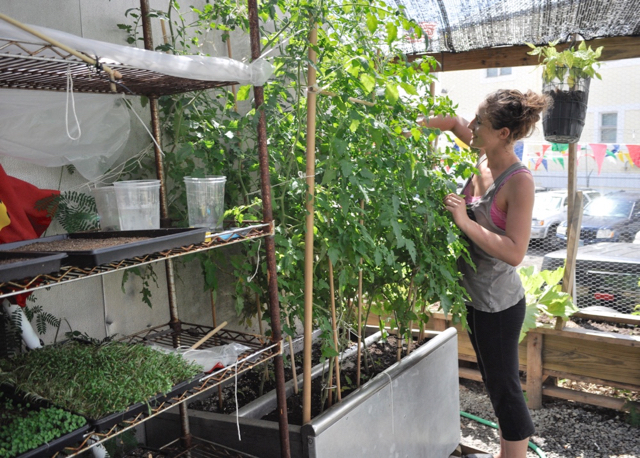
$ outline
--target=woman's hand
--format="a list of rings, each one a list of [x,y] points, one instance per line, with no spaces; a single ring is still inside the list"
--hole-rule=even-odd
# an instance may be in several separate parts
[[[451,193],[446,196],[444,200],[444,204],[446,209],[450,211],[457,226],[464,232],[465,232],[464,226],[468,224],[471,220],[467,214],[466,208],[466,204],[463,198],[456,194]]]

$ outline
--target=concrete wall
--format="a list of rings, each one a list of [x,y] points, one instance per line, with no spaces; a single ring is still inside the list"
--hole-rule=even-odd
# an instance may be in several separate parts
[[[133,274],[123,285],[123,271],[35,292],[33,296],[47,311],[65,320],[60,333],[73,329],[100,338],[110,335],[127,335],[148,327],[168,322],[169,316],[165,268],[163,262],[153,264],[158,284],[151,283],[153,308],[149,307],[141,301],[141,279]],[[52,28],[87,38],[126,45],[126,34],[116,26],[120,23],[131,23],[130,19],[125,17],[125,11],[139,6],[137,1],[123,0],[0,0],[0,12],[25,23]],[[176,262],[176,284],[180,317],[183,321],[201,324],[212,324],[210,293],[204,291],[202,276],[197,262],[186,263],[179,258]],[[25,180],[41,188],[67,190],[80,188],[87,182],[78,173],[71,175],[63,167],[48,168],[37,166],[0,154],[0,163],[9,175]],[[218,294],[217,307],[217,321],[227,320],[231,329],[245,330],[235,317],[232,294],[234,281],[220,273],[222,289]],[[150,145],[151,140],[144,127],[135,116],[131,116],[131,134],[121,160],[131,157]],[[210,34],[202,39],[203,50],[213,55],[227,56],[227,48],[216,35]],[[237,34],[232,36],[232,56],[239,60],[249,55],[248,37]],[[155,44],[162,41],[161,27],[158,20],[154,19],[152,23]],[[137,103],[137,112],[145,123],[149,126],[150,111]],[[150,8],[166,9],[168,1],[164,0],[150,0]],[[45,235],[64,232],[61,228],[53,225]],[[53,341],[55,333],[51,330],[43,337],[46,343]],[[205,0],[195,0],[189,3],[197,7],[204,5]]]

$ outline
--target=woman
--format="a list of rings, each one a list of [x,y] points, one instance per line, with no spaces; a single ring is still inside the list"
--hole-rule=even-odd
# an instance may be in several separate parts
[[[474,119],[469,123],[458,117],[441,117],[421,122],[425,126],[449,130],[472,148],[481,150],[478,165],[479,173],[468,180],[461,195],[449,194],[444,199],[445,208],[451,212],[455,223],[470,241],[469,251],[476,268],[462,261],[459,267],[462,273],[462,283],[472,299],[467,303],[469,334],[478,360],[478,364],[500,426],[500,452],[495,458],[524,458],[534,427],[521,389],[518,366],[518,340],[525,313],[524,291],[515,267],[521,263],[526,253],[529,241],[535,188],[532,176],[515,154],[514,145],[517,140],[531,135],[542,111],[547,107],[547,98],[530,91],[524,94],[516,90],[499,90],[489,95],[480,105]]]

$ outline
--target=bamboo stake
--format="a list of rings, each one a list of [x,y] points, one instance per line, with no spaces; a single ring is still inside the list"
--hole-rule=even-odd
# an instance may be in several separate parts
[[[257,310],[259,333],[261,336],[264,335],[264,331],[263,327],[261,305],[259,296],[256,292],[255,298]],[[262,380],[260,384],[259,391],[259,395],[262,396],[263,394],[264,384],[268,378],[269,374],[267,365],[263,365],[264,368]]]
[[[237,94],[236,86],[234,83],[231,87],[234,98],[234,108],[236,113],[238,113],[238,107],[237,98],[236,100]],[[231,59],[232,57],[232,53],[231,46],[230,37],[228,37],[226,41],[228,57]]]
[[[337,352],[339,353],[338,346],[338,336],[336,312],[335,299],[334,273],[333,269],[333,265],[330,259],[328,259],[329,265],[329,275],[330,297],[332,320],[332,326],[334,345]],[[334,365],[335,369],[336,387],[336,396],[338,401],[341,401],[341,389],[339,356],[336,356]]]
[[[203,337],[201,339],[191,346],[191,349],[196,349],[204,343],[210,338],[218,332],[229,323],[225,321],[210,331]]]
[[[295,353],[293,347],[292,337],[288,334],[287,338],[289,345],[290,354],[292,371],[292,378],[294,381],[293,386],[294,392],[296,395],[299,393],[299,389],[297,381],[297,371],[295,361]],[[291,328],[290,318],[287,310],[285,316],[286,322],[288,327]]]
[[[362,352],[361,348],[362,340],[362,297],[363,275],[363,271],[362,267],[363,263],[363,258],[361,257],[359,262],[360,268],[358,275],[358,305],[357,324],[358,332],[357,345],[358,343],[357,352],[357,382],[356,386],[360,388],[361,378],[361,360]],[[364,209],[364,200],[360,200],[360,206],[363,211]],[[360,225],[363,225],[364,223],[363,219],[360,220]]]
[[[307,107],[307,133],[306,156],[306,179],[308,195],[306,205],[305,262],[304,276],[305,280],[304,299],[304,349],[303,372],[303,425],[311,421],[311,376],[313,300],[313,261],[314,199],[315,177],[315,145],[316,119],[316,93],[308,90]],[[317,43],[317,26],[313,18],[314,23],[310,32],[308,56],[310,64],[308,66],[308,79],[307,83],[309,87],[314,87],[316,83],[316,71],[314,66],[317,60],[317,56],[314,48]]]
[[[4,14],[0,13],[0,18],[9,23],[63,50],[89,64],[95,66],[98,62],[94,59],[52,38],[51,38],[27,25],[20,22]],[[111,81],[119,80],[123,77],[119,72],[110,68],[109,66],[102,64],[102,68],[109,76]],[[110,81],[110,90],[113,92],[117,92],[115,83]]]
[[[214,292],[215,291],[211,290],[210,294],[212,314],[213,327],[217,327],[217,318],[215,301]],[[223,410],[222,386],[223,385],[218,385],[218,403],[219,411],[222,412]]]

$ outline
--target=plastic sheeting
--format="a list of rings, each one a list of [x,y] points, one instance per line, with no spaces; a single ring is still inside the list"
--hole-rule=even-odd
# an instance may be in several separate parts
[[[273,72],[273,66],[268,62],[262,59],[258,59],[249,65],[236,60],[225,57],[215,57],[196,55],[174,55],[127,46],[120,45],[88,39],[52,29],[29,25],[33,29],[74,49],[95,58],[108,65],[116,63],[178,77],[209,81],[234,81],[240,84],[264,85]],[[0,37],[11,40],[46,44],[43,40],[19,28],[4,21],[0,20]]]
[[[52,167],[73,164],[86,179],[93,180],[105,173],[115,162],[124,148],[130,132],[130,116],[129,111],[121,97],[109,95],[73,93],[73,102],[70,94],[59,92],[1,89],[0,94],[0,153],[39,165]],[[75,105],[75,116],[73,111]]]
[[[388,3],[405,7],[407,16],[417,21],[429,37],[429,48],[425,49],[424,41],[406,41],[407,52],[459,52],[508,45],[521,45],[527,42],[542,45],[557,39],[567,41],[575,32],[587,40],[600,37],[627,36],[640,35],[640,0],[617,0],[613,1],[593,0],[392,0]]]

